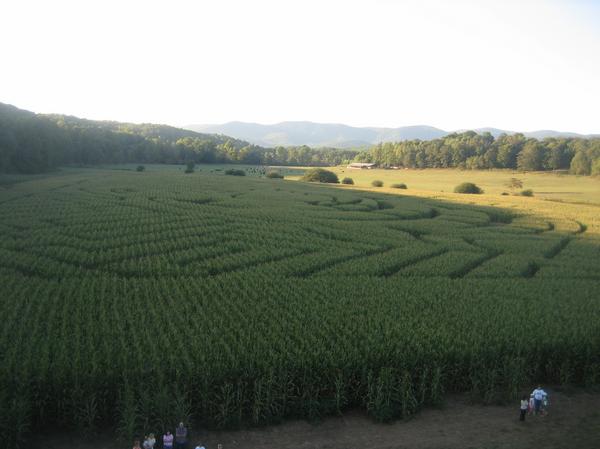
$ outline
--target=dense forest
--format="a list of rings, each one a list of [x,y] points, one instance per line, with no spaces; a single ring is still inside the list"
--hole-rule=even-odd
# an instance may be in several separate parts
[[[454,167],[470,169],[508,168],[527,171],[542,170],[569,170],[575,174],[600,174],[600,139],[564,138],[549,138],[542,140],[527,138],[521,134],[505,135],[495,138],[489,133],[478,134],[472,131],[451,134],[442,138],[426,141],[414,140],[380,144],[366,151],[325,148],[311,148],[307,146],[266,148],[222,135],[203,134],[164,125],[123,123],[108,121],[92,121],[69,116],[37,114],[0,103],[0,172],[38,173],[63,165],[86,165],[116,163],[158,163],[181,164],[189,162],[202,163],[231,163],[279,165],[314,166],[336,165],[352,160],[377,163],[381,166],[397,166],[413,168],[437,168]]]
[[[524,171],[555,170],[569,170],[573,173],[583,175],[600,174],[600,139],[568,138],[548,138],[541,140],[526,137],[522,134],[502,135],[495,139],[490,133],[478,134],[472,131],[454,133],[441,138],[428,141],[415,140],[380,144],[363,153],[357,154],[356,161],[376,163],[381,166],[396,166],[414,168],[438,168],[455,167],[467,169],[482,169],[503,168],[516,169]]]
[[[266,148],[221,135],[203,134],[164,125],[123,123],[108,121],[92,121],[69,116],[36,114],[0,103],[0,172],[38,173],[63,165],[87,165],[113,163],[157,163],[182,164],[192,161],[196,163],[229,163],[284,165],[336,165],[353,158],[357,152],[327,148],[313,149],[306,146]]]

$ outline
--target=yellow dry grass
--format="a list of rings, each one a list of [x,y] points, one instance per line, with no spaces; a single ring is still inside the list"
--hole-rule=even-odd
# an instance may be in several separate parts
[[[553,223],[557,231],[573,232],[578,228],[586,231],[585,235],[589,237],[600,236],[600,178],[550,173],[523,173],[507,170],[479,171],[473,170],[440,169],[418,170],[354,170],[343,167],[330,168],[341,178],[349,177],[354,180],[355,185],[339,185],[338,188],[363,190],[396,195],[405,195],[439,199],[465,204],[491,206],[514,210],[521,214],[532,215],[541,220],[546,220]],[[462,182],[473,182],[485,190],[483,195],[469,195],[453,193],[454,186]],[[523,181],[523,189],[533,189],[534,197],[517,196],[507,185],[511,178],[517,178]],[[391,188],[390,184],[403,182],[408,185],[408,190]],[[385,186],[378,188],[370,186],[373,180],[382,180]],[[301,177],[288,177],[297,180]],[[501,195],[504,191],[510,195]]]

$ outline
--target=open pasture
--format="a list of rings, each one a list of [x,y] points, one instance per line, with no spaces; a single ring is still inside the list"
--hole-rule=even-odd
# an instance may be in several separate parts
[[[396,195],[254,177],[236,177],[203,170],[187,176],[175,169],[139,172],[117,170],[73,170],[69,173],[5,185],[0,190],[0,306],[2,316],[0,384],[0,418],[14,439],[31,429],[112,426],[127,439],[150,427],[158,432],[187,416],[201,426],[224,427],[275,422],[287,417],[315,418],[359,406],[380,421],[410,416],[424,406],[439,404],[447,391],[471,392],[474,398],[489,403],[515,397],[533,382],[596,384],[600,381],[600,245],[596,209],[537,209],[532,198],[526,207],[469,205],[449,199]]]
[[[341,178],[348,177],[353,179],[356,187],[370,189],[372,180],[380,180],[384,182],[383,190],[391,193],[398,189],[388,188],[395,183],[407,183],[410,195],[411,190],[430,192],[452,192],[455,186],[465,181],[472,182],[483,188],[486,194],[497,196],[505,192],[511,194],[517,193],[524,189],[532,189],[536,198],[546,200],[567,202],[600,204],[600,177],[579,176],[549,172],[529,172],[525,173],[511,170],[469,170],[447,169],[426,169],[422,170],[412,169],[374,169],[370,170],[350,169],[344,166],[330,168]],[[519,189],[511,189],[507,186],[512,177],[523,181],[523,187]]]

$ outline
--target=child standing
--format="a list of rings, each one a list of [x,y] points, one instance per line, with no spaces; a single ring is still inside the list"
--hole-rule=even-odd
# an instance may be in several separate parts
[[[172,449],[173,447],[174,436],[169,432],[171,431],[167,431],[165,435],[163,437],[163,448],[166,449]]]
[[[533,414],[534,408],[534,400],[533,395],[530,395],[529,404],[528,412],[530,415]]]
[[[153,433],[150,433],[145,439],[143,445],[143,449],[154,449],[154,446],[156,442],[156,440]]]
[[[529,405],[529,401],[528,400],[527,395],[523,395],[523,396],[520,402],[520,421],[525,421],[525,417],[528,410]]]

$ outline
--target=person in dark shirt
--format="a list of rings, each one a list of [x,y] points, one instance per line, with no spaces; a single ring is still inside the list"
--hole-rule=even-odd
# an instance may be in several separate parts
[[[175,441],[175,447],[178,449],[185,449],[187,442],[188,432],[186,427],[185,427],[183,422],[180,422],[178,427],[176,428]]]

